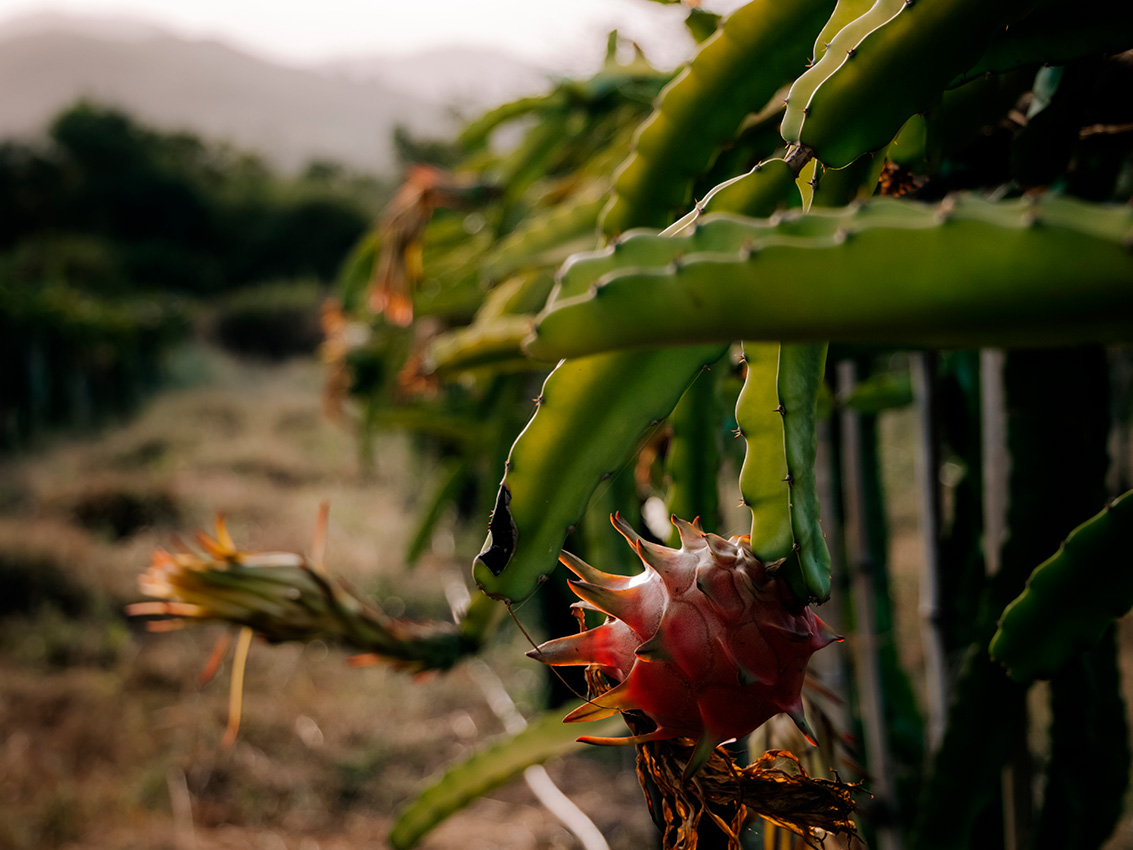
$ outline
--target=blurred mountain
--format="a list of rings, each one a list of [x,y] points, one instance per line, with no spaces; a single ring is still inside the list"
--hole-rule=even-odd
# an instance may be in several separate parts
[[[73,19],[57,15],[33,15],[9,21],[0,27],[0,137],[40,135],[51,117],[81,97],[123,109],[162,129],[182,129],[263,153],[272,164],[294,172],[316,157],[337,160],[358,169],[381,172],[393,166],[392,129],[399,122],[417,136],[449,135],[458,127],[452,111],[469,114],[522,91],[534,91],[545,78],[518,63],[492,56],[473,67],[455,51],[396,59],[353,59],[311,70],[289,67],[257,58],[219,42],[176,37],[155,26],[126,19]],[[531,88],[516,88],[520,79],[530,81]]]
[[[351,80],[376,82],[389,86],[400,92],[443,104],[464,117],[471,117],[486,109],[515,98],[545,91],[552,73],[515,57],[484,49],[454,46],[446,49],[433,49],[395,57],[377,56],[357,56],[334,60],[324,64],[321,69]]]

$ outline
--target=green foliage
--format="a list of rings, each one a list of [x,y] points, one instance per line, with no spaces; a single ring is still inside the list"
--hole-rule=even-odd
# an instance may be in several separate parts
[[[113,266],[116,288],[208,293],[276,277],[312,274],[327,280],[335,274],[342,255],[365,229],[371,211],[359,193],[373,190],[373,182],[322,167],[311,169],[304,180],[283,180],[248,155],[209,144],[186,133],[163,133],[149,129],[123,113],[83,101],[56,117],[43,144],[5,143],[0,149],[0,251],[13,251],[48,231],[85,239],[102,253],[101,266]]]
[[[718,480],[722,454],[720,421],[723,417],[721,386],[722,374],[727,367],[727,359],[722,359],[702,370],[684,394],[670,416],[671,435],[665,463],[665,475],[667,480],[666,507],[670,516],[699,518],[702,529],[715,533],[719,528],[719,503]],[[667,542],[673,548],[680,548],[679,530],[675,526]],[[592,559],[605,565],[609,559]]]
[[[149,129],[119,111],[81,102],[55,117],[46,140],[38,143],[6,142],[0,146],[0,331],[6,363],[0,433],[0,447],[13,449],[47,426],[88,426],[125,411],[157,383],[164,352],[187,328],[180,298],[215,296],[252,283],[309,276],[327,281],[336,274],[343,255],[368,225],[373,181],[348,174],[328,163],[315,163],[301,179],[279,179],[256,159],[182,133],[164,133]],[[314,349],[320,336],[313,284],[306,294],[283,305],[278,288],[221,304],[217,333],[232,348],[275,356]]]
[[[6,367],[0,371],[0,450],[19,449],[44,430],[53,427],[88,427],[132,410],[145,392],[157,385],[164,353],[187,332],[186,318],[177,304],[165,304],[140,297],[112,299],[93,297],[60,282],[34,287],[0,280],[0,355]]]

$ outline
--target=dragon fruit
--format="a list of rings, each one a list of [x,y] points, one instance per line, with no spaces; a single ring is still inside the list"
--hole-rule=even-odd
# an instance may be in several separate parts
[[[618,738],[583,737],[578,740],[597,744],[634,744],[677,738],[693,738],[697,743],[684,774],[689,777],[703,765],[717,745],[747,734],[781,711],[789,715],[813,744],[803,713],[801,693],[808,661],[813,652],[840,638],[777,577],[774,563],[766,565],[753,555],[748,536],[725,539],[673,516],[682,544],[677,550],[644,540],[616,515],[612,521],[643,561],[645,571],[635,576],[610,575],[564,551],[559,559],[578,577],[570,582],[583,607],[607,614],[606,622],[595,628],[546,642],[527,654],[549,665],[596,665],[615,687],[568,714],[566,722],[602,719],[623,710],[643,713],[656,727],[650,732]]]

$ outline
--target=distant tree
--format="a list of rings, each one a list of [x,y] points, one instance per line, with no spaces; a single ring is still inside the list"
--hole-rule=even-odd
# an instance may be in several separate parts
[[[274,174],[259,156],[206,141],[187,131],[164,133],[147,127],[119,110],[81,100],[54,119],[45,142],[34,145],[12,142],[0,144],[0,252],[13,251],[21,259],[12,266],[23,280],[42,274],[102,293],[126,289],[165,290],[204,294],[272,279],[307,276],[331,279],[348,249],[370,223],[374,209],[384,200],[374,178],[359,177],[332,161],[316,161],[300,178],[286,179]]]
[[[64,176],[56,157],[26,144],[9,141],[0,143],[0,250],[8,249],[17,241],[29,234],[58,226],[61,202],[65,192]]]

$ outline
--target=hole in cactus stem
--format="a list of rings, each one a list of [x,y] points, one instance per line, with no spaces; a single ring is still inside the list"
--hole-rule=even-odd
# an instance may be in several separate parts
[[[517,530],[509,508],[511,497],[509,488],[505,485],[501,485],[489,525],[489,534],[490,544],[477,557],[494,575],[499,576],[510,560],[515,550]]]

